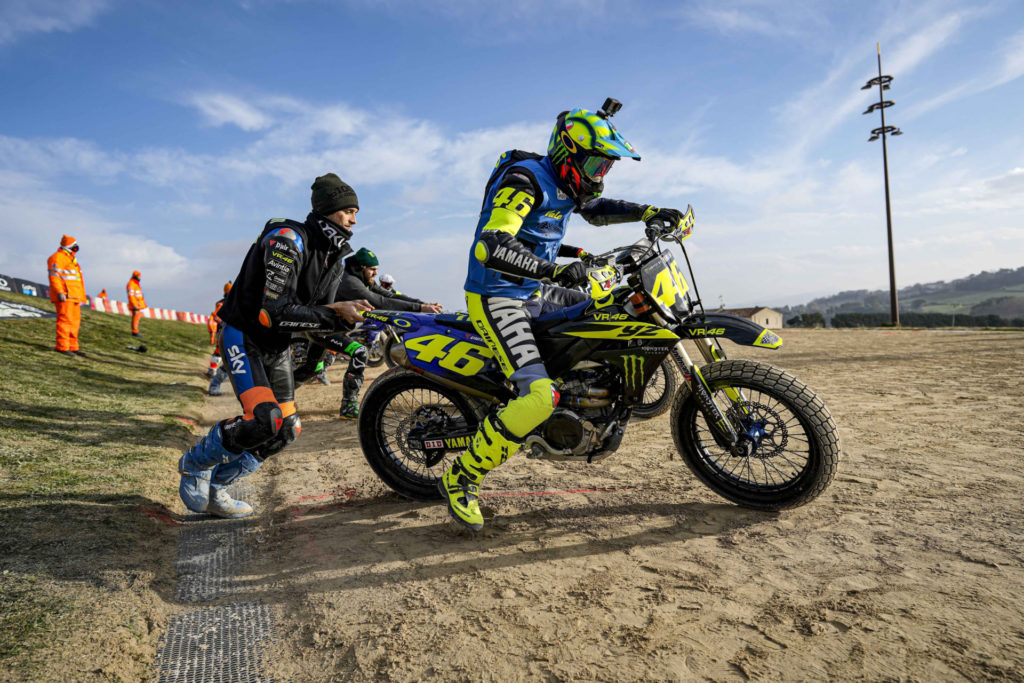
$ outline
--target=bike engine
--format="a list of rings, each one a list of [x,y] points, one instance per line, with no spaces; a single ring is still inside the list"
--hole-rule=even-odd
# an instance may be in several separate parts
[[[604,456],[598,454],[612,439],[616,441],[611,451],[618,445],[618,441],[609,437],[618,437],[622,428],[616,429],[615,406],[613,397],[616,393],[611,374],[602,369],[592,370],[572,370],[559,386],[560,397],[558,406],[546,422],[525,440],[530,448],[528,456],[533,458],[579,460],[592,461]]]
[[[581,418],[571,411],[560,409],[556,409],[551,416],[544,424],[542,428],[542,436],[550,445],[560,450],[564,449],[573,450],[577,448],[583,440],[585,433]]]

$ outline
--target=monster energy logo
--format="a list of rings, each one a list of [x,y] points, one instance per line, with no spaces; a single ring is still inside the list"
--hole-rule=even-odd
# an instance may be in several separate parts
[[[628,355],[624,357],[624,373],[627,386],[637,389],[642,386],[644,374],[644,366],[645,356]]]

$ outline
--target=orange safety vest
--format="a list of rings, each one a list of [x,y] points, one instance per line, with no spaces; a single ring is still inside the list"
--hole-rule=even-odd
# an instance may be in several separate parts
[[[49,293],[51,302],[58,303],[58,294],[65,294],[67,302],[82,303],[86,302],[86,294],[81,269],[74,254],[61,248],[48,258],[47,265],[49,280]]]
[[[223,304],[223,300],[219,300],[215,305],[215,307],[208,319],[208,329],[211,333],[215,332],[217,327],[221,321],[218,314]]]
[[[133,277],[128,282],[126,286],[129,308],[132,310],[141,310],[147,308],[145,301],[139,282]]]

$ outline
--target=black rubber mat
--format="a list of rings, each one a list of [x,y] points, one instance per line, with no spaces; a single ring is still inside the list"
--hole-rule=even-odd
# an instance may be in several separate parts
[[[159,647],[156,660],[157,680],[162,683],[251,682],[272,680],[260,672],[262,647],[273,637],[273,618],[270,609],[259,601],[235,602],[226,604],[200,608],[173,618]],[[186,515],[179,543],[179,558],[176,565],[180,576],[174,596],[179,603],[196,604],[223,601],[243,589],[245,583],[237,578],[254,556],[253,543],[249,536],[255,529],[252,519],[225,520],[202,514]],[[255,489],[247,484],[229,487],[231,497],[257,505]]]

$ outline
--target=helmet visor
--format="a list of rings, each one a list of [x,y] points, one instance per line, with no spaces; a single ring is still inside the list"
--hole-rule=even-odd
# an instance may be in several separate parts
[[[599,156],[589,156],[584,160],[581,171],[592,180],[597,180],[603,178],[612,166],[614,162],[614,160]]]

